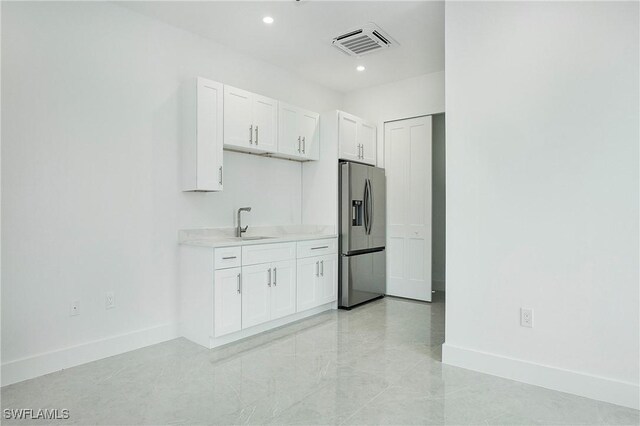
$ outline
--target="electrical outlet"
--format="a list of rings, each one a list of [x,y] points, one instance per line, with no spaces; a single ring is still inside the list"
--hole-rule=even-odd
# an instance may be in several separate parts
[[[80,314],[79,307],[79,301],[77,300],[70,303],[70,316],[76,316]]]
[[[533,310],[531,309],[525,308],[521,308],[520,313],[521,314],[520,323],[521,326],[524,327],[532,328],[533,326]]]
[[[115,305],[114,292],[106,292],[105,297],[105,307],[106,309],[110,309],[115,308]]]

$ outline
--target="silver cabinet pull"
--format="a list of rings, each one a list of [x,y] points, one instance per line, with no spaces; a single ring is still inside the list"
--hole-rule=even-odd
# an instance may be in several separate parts
[[[229,256],[228,257],[224,257],[221,259],[225,260],[228,260],[237,258],[237,256]]]
[[[302,144],[303,142],[302,149],[302,153],[306,153],[306,137],[303,136],[302,139]]]
[[[259,136],[258,129],[258,125],[256,125],[255,128],[255,144],[258,145]]]
[[[271,283],[271,273],[272,269],[270,267],[268,270],[268,285],[270,288],[272,284]]]
[[[315,274],[317,278],[319,275],[319,263],[321,262],[317,261],[316,264],[316,272]]]
[[[320,261],[321,269],[320,275],[323,276],[324,276],[324,261]]]
[[[298,148],[297,150],[300,154],[301,152],[301,138],[302,137],[298,136]]]
[[[250,137],[249,141],[251,145],[253,142],[253,125],[251,125],[250,128]]]
[[[223,183],[223,168],[221,165],[219,168],[219,184],[222,185]]]
[[[241,275],[239,272],[237,275],[237,293],[240,294],[241,292]]]
[[[324,245],[326,246],[312,247],[311,250],[324,249],[328,248],[328,246]]]
[[[277,268],[274,267],[273,270],[273,286],[276,286],[277,284]]]

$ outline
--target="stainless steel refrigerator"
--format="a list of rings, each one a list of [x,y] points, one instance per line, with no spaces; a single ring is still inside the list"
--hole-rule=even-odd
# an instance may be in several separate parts
[[[385,254],[386,232],[386,185],[384,169],[350,162],[341,162],[339,169],[339,236],[340,256],[338,301],[339,307],[348,309],[354,306],[382,296],[386,293],[386,261]]]

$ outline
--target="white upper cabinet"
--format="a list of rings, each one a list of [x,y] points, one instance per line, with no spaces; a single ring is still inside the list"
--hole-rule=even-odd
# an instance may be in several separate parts
[[[319,114],[294,106],[279,102],[279,108],[278,147],[278,156],[292,159],[309,160],[319,160]]]
[[[224,147],[231,149],[259,153],[271,153],[277,151],[277,125],[278,101],[240,89],[224,85]]]
[[[345,160],[354,161],[367,164],[376,165],[376,127],[360,118],[350,114],[340,111],[338,117],[339,158]]]
[[[198,78],[194,81],[188,83],[185,89],[184,122],[184,132],[182,144],[183,156],[182,154],[183,191],[223,191],[223,84],[202,78]]]

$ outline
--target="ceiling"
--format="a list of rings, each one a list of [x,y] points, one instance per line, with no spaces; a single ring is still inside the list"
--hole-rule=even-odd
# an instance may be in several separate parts
[[[191,1],[135,1],[117,3],[130,9],[200,35],[238,51],[289,70],[307,79],[338,91],[344,92],[382,84],[444,69],[444,3],[432,1],[354,1],[292,0],[286,1],[195,2]],[[398,42],[399,46],[367,55],[360,58],[347,56],[331,44],[333,38],[358,27],[372,21]],[[263,16],[272,16],[275,22],[269,25],[262,23]],[[356,71],[356,65],[365,65],[366,71]]]

